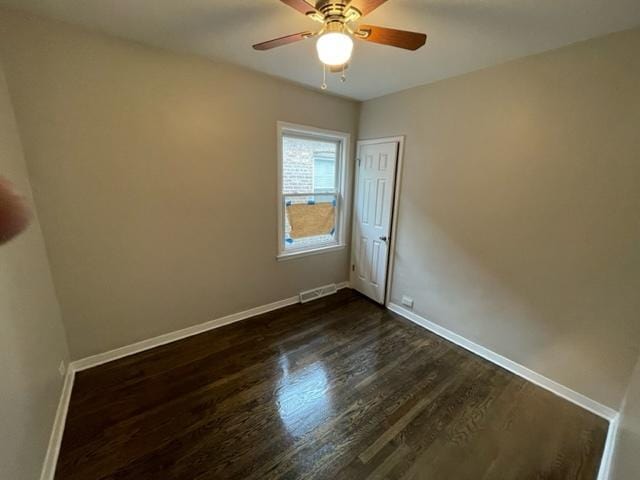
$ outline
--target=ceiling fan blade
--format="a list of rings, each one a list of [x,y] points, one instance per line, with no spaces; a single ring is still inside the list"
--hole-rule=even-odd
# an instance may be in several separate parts
[[[426,42],[427,36],[426,34],[393,29],[370,25],[361,25],[355,37],[367,41],[387,45],[410,50],[416,50],[423,46]]]
[[[267,50],[297,42],[313,36],[313,33],[307,31],[274,39],[264,42],[253,45],[254,50]]]
[[[388,0],[352,0],[350,4],[348,5],[347,9],[351,7],[355,8],[360,12],[361,16],[367,15],[368,14],[380,6]]]
[[[280,0],[282,2],[298,11],[302,14],[307,15],[315,13],[319,13],[317,9],[313,6],[308,3],[304,0]]]

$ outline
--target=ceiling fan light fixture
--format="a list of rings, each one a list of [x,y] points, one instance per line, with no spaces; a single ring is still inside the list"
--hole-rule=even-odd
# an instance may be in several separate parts
[[[318,56],[321,62],[328,66],[338,66],[346,64],[350,60],[353,50],[353,39],[348,35],[341,32],[328,32],[319,37],[316,45]]]

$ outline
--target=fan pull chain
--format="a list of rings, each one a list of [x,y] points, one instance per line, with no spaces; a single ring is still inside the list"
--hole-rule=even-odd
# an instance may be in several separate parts
[[[341,82],[344,83],[345,83],[347,79],[345,71],[346,69],[346,64],[343,64],[342,67],[342,73],[340,79]]]
[[[326,68],[327,68],[325,64],[323,64],[323,82],[321,86],[322,91],[327,89],[326,76]]]

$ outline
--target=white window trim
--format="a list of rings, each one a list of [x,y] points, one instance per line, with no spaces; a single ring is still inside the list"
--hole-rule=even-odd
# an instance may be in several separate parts
[[[277,253],[276,257],[279,261],[333,252],[346,248],[347,219],[350,207],[349,182],[351,142],[351,135],[345,132],[335,131],[308,126],[278,121],[277,126],[277,153],[278,161],[277,188],[277,208],[278,214]],[[284,250],[284,197],[282,192],[283,188],[283,144],[282,139],[285,134],[304,136],[341,142],[340,154],[338,160],[338,178],[337,185],[339,189],[337,198],[338,216],[336,223],[336,243],[297,250]]]

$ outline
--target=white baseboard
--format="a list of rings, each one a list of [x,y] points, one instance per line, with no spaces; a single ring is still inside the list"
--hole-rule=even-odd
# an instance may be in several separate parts
[[[618,434],[619,414],[613,409],[604,405],[523,366],[507,358],[469,340],[441,326],[436,324],[405,308],[394,303],[390,303],[386,306],[392,311],[400,315],[430,331],[515,374],[609,421],[609,427],[599,469],[597,480],[609,480],[611,473],[611,466]]]
[[[610,480],[612,473],[612,466],[615,448],[618,435],[620,416],[616,415],[610,422],[606,441],[600,464],[597,480]]]
[[[387,307],[394,312],[446,339],[527,380],[577,405],[611,422],[619,415],[615,410],[527,368],[507,358],[469,340],[441,326],[434,323],[403,307],[390,302]]]
[[[70,366],[74,371],[81,371],[131,355],[211,330],[255,316],[285,307],[291,305],[299,303],[299,296],[296,295],[291,297],[268,304],[256,307],[203,323],[165,334],[138,342],[109,351],[88,357],[72,362]],[[349,287],[349,281],[336,284],[338,290]]]
[[[68,409],[75,376],[75,371],[69,367],[66,372],[62,390],[55,417],[43,466],[41,473],[40,480],[53,480],[60,450]]]
[[[299,303],[298,295],[265,305],[253,308],[216,319],[200,324],[164,334],[105,352],[74,361],[71,365],[75,371],[80,371],[95,367],[112,361],[192,336],[252,317],[294,304]]]

